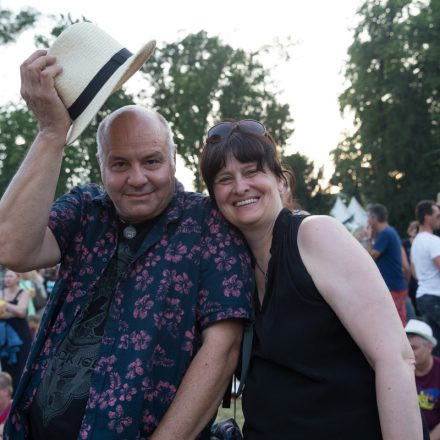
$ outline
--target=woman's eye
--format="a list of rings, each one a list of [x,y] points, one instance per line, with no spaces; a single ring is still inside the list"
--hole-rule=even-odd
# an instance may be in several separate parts
[[[231,178],[228,176],[223,176],[218,179],[217,178],[217,183],[220,184],[224,184],[230,182]]]
[[[254,168],[256,169],[253,168],[251,170],[250,168],[247,172],[248,175],[254,175],[258,173],[258,169]]]

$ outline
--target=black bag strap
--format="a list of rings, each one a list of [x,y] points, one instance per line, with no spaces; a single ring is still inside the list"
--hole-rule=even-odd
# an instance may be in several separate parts
[[[240,376],[240,384],[238,389],[234,396],[237,397],[241,394],[244,386],[246,377],[249,367],[252,350],[253,334],[253,323],[251,322],[245,326],[243,335],[242,346]],[[230,408],[231,394],[232,385],[233,381],[233,377],[232,377],[226,390],[223,398],[222,405],[223,408]]]
[[[250,323],[245,327],[243,336],[242,357],[240,383],[239,387],[236,393],[236,397],[240,396],[242,392],[245,382],[246,377],[248,372],[250,362],[252,350],[253,334],[253,323]]]

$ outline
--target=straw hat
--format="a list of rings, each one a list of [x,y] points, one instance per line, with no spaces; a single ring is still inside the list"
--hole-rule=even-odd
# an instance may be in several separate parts
[[[432,343],[433,348],[437,345],[437,341],[433,334],[432,328],[426,323],[422,321],[414,319],[410,319],[405,327],[406,334],[414,334],[420,336],[425,339]]]
[[[90,22],[79,22],[68,27],[59,35],[48,52],[57,58],[57,62],[62,66],[63,72],[55,78],[55,87],[60,97],[67,109],[73,121],[66,139],[66,145],[73,143],[88,125],[92,119],[110,95],[121,87],[148,59],[154,50],[156,41],[151,41],[146,44],[134,55],[106,33]]]

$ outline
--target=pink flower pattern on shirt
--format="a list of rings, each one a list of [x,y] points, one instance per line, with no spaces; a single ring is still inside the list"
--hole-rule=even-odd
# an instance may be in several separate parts
[[[119,439],[148,439],[168,408],[186,371],[201,345],[203,328],[221,320],[233,318],[250,319],[253,287],[253,279],[249,256],[239,233],[228,225],[206,197],[178,190],[169,206],[156,223],[141,246],[136,259],[118,281],[112,303],[108,313],[98,361],[94,369],[88,400],[79,436],[82,440]],[[62,256],[59,279],[50,298],[21,383],[18,389],[5,434],[6,439],[25,440],[28,430],[26,413],[48,364],[48,360],[58,349],[75,317],[79,312],[116,251],[118,236],[117,219],[113,205],[106,193],[95,184],[76,188],[56,201],[51,212],[49,226],[58,242]]]

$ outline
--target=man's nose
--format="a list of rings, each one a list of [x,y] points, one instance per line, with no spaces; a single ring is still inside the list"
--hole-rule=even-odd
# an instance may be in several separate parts
[[[131,167],[128,179],[128,183],[133,186],[140,186],[145,184],[148,182],[148,178],[146,173],[144,169],[140,166],[135,166]]]

